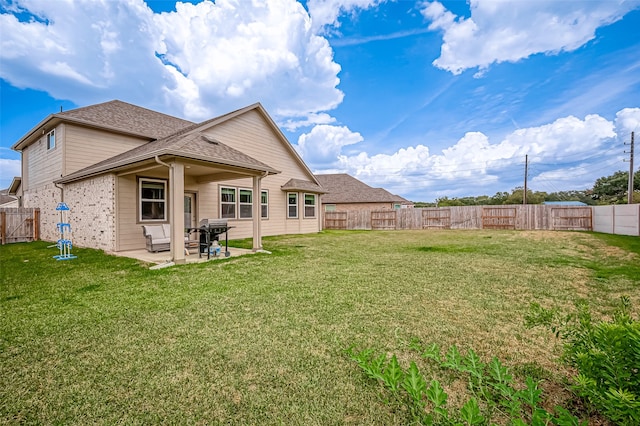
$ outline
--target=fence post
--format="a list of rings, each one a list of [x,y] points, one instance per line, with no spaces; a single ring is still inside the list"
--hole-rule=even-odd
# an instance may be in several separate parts
[[[33,210],[33,240],[37,242],[40,238],[39,239],[40,233],[40,210],[41,209],[37,208]]]
[[[0,213],[0,241],[1,245],[5,245],[6,243],[6,212],[2,211]]]

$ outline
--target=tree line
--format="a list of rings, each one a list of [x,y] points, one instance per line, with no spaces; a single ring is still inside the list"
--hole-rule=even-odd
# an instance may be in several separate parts
[[[527,204],[541,204],[548,201],[578,201],[590,205],[626,204],[628,200],[628,180],[629,172],[618,171],[609,176],[598,178],[592,188],[584,190],[574,190],[553,192],[549,193],[538,191],[527,190],[526,197]],[[435,203],[416,202],[415,207],[473,206],[478,205],[500,205],[523,204],[524,187],[516,187],[510,192],[498,192],[492,196],[487,195],[463,197],[442,197],[437,199]],[[633,198],[633,203],[640,203],[640,173],[634,173]]]

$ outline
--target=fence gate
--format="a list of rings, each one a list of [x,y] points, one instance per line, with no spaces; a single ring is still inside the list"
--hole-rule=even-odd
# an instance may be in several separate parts
[[[0,211],[0,244],[34,241],[39,239],[39,209],[29,208],[2,208]]]
[[[422,209],[422,225],[423,229],[451,229],[451,210],[448,208],[438,208],[436,209]]]
[[[348,212],[324,212],[324,229],[330,229],[347,230],[347,220]]]
[[[374,230],[396,230],[396,220],[397,214],[395,210],[387,210],[383,211],[371,211],[371,228]]]
[[[585,230],[589,231],[593,229],[592,216],[592,207],[572,207],[568,208],[551,208],[551,230]]]
[[[489,207],[484,207],[482,210],[482,225],[483,229],[516,229],[516,208],[514,207],[501,208]]]

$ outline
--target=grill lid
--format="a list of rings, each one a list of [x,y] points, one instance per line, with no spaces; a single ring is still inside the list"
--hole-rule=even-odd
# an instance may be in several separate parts
[[[227,227],[228,223],[227,219],[202,219],[200,222],[200,227],[212,228],[216,228]]]

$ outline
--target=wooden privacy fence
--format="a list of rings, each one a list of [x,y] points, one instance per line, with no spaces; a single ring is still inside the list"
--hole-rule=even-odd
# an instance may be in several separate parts
[[[451,229],[497,229],[532,230],[593,230],[593,215],[591,206],[507,205],[505,206],[462,206],[435,208],[413,208],[390,210],[324,212],[324,229],[367,230]]]
[[[2,245],[9,243],[34,241],[39,240],[40,212],[39,208],[0,208],[0,241]]]

